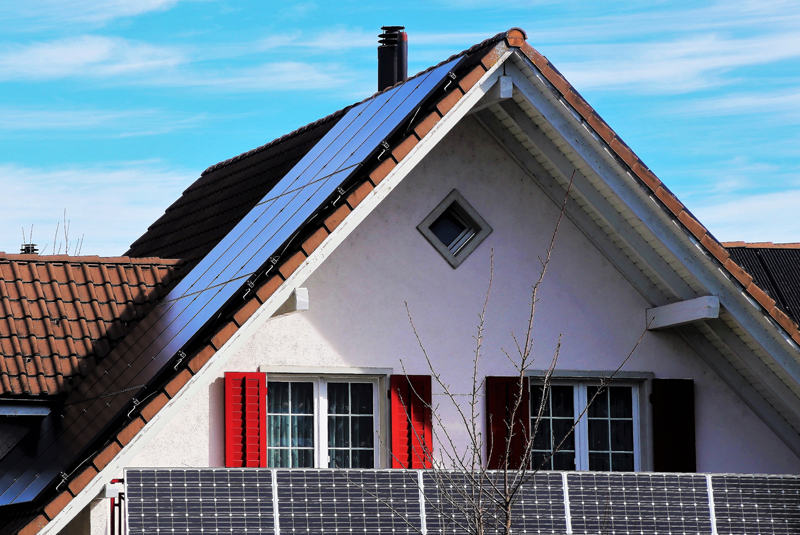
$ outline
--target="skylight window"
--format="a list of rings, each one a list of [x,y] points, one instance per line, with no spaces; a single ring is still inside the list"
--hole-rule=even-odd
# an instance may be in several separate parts
[[[453,190],[417,228],[454,269],[491,233],[492,229],[486,222],[457,191]]]

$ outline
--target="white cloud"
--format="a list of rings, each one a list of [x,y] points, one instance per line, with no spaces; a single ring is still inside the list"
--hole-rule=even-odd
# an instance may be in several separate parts
[[[153,110],[50,109],[36,108],[9,108],[0,107],[0,132],[47,131],[92,131],[95,135],[123,137],[160,134],[180,129],[194,127],[202,123],[206,115],[193,115]]]
[[[119,18],[135,16],[150,12],[167,10],[177,4],[178,0],[26,0],[18,2],[14,1],[4,3],[0,9],[0,19],[11,19],[15,18],[32,19],[50,23],[63,22],[79,22],[100,23]]]
[[[797,216],[797,210],[800,205],[800,189],[791,189],[784,191],[759,194],[751,194],[746,196],[698,206],[692,211],[704,225],[721,241],[751,241],[794,242],[800,241],[800,220]]]
[[[6,47],[0,51],[0,79],[49,79],[78,76],[91,78],[130,75],[171,68],[185,61],[183,54],[174,48],[160,47],[144,43],[138,43],[119,38],[89,35],[23,46]]]
[[[67,219],[71,220],[70,241],[78,240],[85,235],[82,254],[101,255],[120,255],[161,215],[169,203],[178,198],[183,190],[199,176],[198,172],[172,169],[158,162],[121,162],[107,165],[65,167],[53,169],[0,165],[0,185],[6,197],[15,201],[6,204],[0,214],[0,249],[10,253],[19,252],[23,226],[27,235],[33,223],[33,241],[39,245],[40,252],[47,243],[46,254],[51,253],[57,223],[62,220],[64,208],[67,208]],[[64,242],[63,230],[57,241]]]
[[[658,93],[683,93],[726,84],[725,75],[739,68],[800,58],[800,32],[788,32],[748,38],[726,38],[713,35],[706,35],[667,42],[628,44],[614,44],[574,47],[564,47],[570,56],[577,57],[580,53],[587,59],[559,62],[559,68],[578,89],[640,90]]]
[[[794,122],[800,120],[800,92],[776,91],[772,92],[731,94],[705,99],[700,99],[685,105],[682,110],[685,113],[693,115],[712,116],[740,115],[760,113],[774,114],[779,120]]]

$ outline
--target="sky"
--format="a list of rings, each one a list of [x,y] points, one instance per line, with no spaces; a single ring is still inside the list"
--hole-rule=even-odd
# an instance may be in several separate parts
[[[414,73],[515,25],[526,30],[531,45],[549,58],[586,99],[719,240],[800,242],[800,1],[614,1],[462,0],[297,2],[258,0],[30,0],[0,4],[0,250],[16,254],[24,237],[38,244],[42,253],[121,255],[208,166],[256,147],[372,94],[376,90],[377,36],[382,25],[405,25],[409,36],[409,73]]]

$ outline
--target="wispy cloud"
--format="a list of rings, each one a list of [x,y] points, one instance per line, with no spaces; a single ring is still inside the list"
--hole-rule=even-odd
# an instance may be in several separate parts
[[[90,35],[32,44],[27,46],[8,46],[0,50],[0,79],[10,80],[21,79],[43,80],[77,76],[96,78],[129,75],[168,69],[186,61],[184,55],[176,49],[135,42],[120,38]]]
[[[728,75],[740,68],[800,58],[800,33],[792,32],[745,38],[729,38],[711,35],[654,43],[599,45],[592,47],[569,47],[567,54],[574,57],[582,55],[584,59],[558,63],[559,67],[578,89],[598,89],[640,91],[656,93],[681,93],[699,90],[726,84],[729,80],[722,75]]]
[[[793,122],[800,120],[800,91],[774,91],[772,92],[750,93],[741,93],[722,95],[711,98],[695,100],[683,106],[682,111],[688,114],[706,116],[744,115],[758,113],[766,113],[773,114],[778,120]]]
[[[62,219],[65,207],[71,223],[70,240],[76,240],[85,235],[82,254],[119,255],[161,215],[169,202],[177,198],[183,189],[195,179],[198,173],[170,168],[162,163],[155,162],[123,162],[85,167],[81,166],[45,169],[7,165],[0,166],[0,184],[4,192],[14,203],[8,203],[0,213],[0,248],[8,252],[18,252],[24,226],[27,232],[34,225],[33,241],[42,249],[49,242],[47,253],[51,251],[56,224]]]
[[[112,136],[124,137],[161,134],[181,129],[199,126],[207,118],[207,114],[186,114],[153,109],[137,110],[65,109],[21,108],[0,107],[0,132],[16,133],[28,131],[68,131],[72,133],[79,131],[89,131],[92,135],[105,137]]]
[[[702,204],[693,209],[694,213],[717,238],[723,241],[755,241],[796,242],[800,233],[800,220],[797,216],[797,208],[800,204],[800,189],[791,189],[786,191],[749,195],[745,197],[731,199],[716,203]]]
[[[113,19],[135,16],[150,12],[167,10],[177,4],[179,0],[26,0],[21,2],[5,2],[0,5],[0,19],[26,19],[43,23],[73,23],[78,22],[103,23]]]

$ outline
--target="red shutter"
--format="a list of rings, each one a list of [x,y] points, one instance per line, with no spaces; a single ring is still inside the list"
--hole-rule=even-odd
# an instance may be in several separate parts
[[[266,467],[266,374],[259,372],[230,372],[225,374],[225,467]]]
[[[505,462],[506,445],[509,438],[509,424],[514,404],[519,392],[519,385],[520,377],[486,377],[486,409],[488,438],[487,443],[488,469],[503,469]],[[519,469],[524,454],[529,432],[529,392],[526,378],[522,394],[522,400],[515,416],[509,452],[508,469]]]
[[[432,438],[431,421],[431,377],[426,375],[392,375],[390,380],[391,415],[392,435],[392,468],[410,468],[415,469],[431,467]]]

